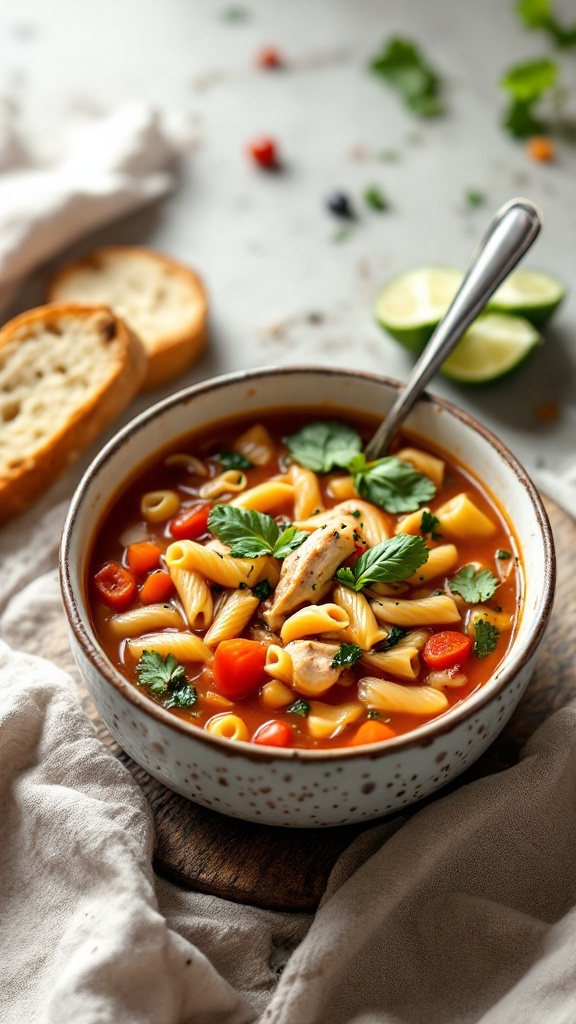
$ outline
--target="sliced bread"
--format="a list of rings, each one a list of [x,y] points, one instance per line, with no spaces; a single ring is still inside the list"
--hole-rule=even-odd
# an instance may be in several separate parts
[[[146,356],[142,344],[121,319],[107,308],[60,303],[33,309],[8,322],[0,331],[0,520],[6,519],[28,507],[124,408],[138,391],[147,369]]]
[[[48,292],[48,301],[59,301],[106,304],[121,316],[141,339],[147,351],[149,365],[143,388],[149,389],[161,386],[185,370],[204,350],[206,343],[207,300],[201,281],[192,270],[148,248],[123,246],[103,248],[61,270],[51,281]]]

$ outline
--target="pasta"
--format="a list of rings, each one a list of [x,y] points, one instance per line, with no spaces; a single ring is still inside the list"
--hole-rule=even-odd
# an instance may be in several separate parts
[[[97,530],[90,559],[88,588],[94,629],[110,661],[139,692],[195,727],[226,740],[319,750],[355,744],[365,733],[374,742],[406,733],[463,702],[493,675],[513,639],[521,600],[522,566],[504,513],[465,468],[416,439],[393,443],[392,454],[411,465],[425,500],[415,511],[389,511],[397,506],[416,509],[417,497],[402,494],[405,476],[400,475],[393,505],[386,498],[386,485],[394,489],[394,459],[388,465],[392,484],[363,473],[361,498],[346,467],[369,433],[365,418],[360,418],[356,441],[350,424],[340,430],[338,420],[319,421],[316,413],[299,410],[221,422],[162,451],[119,494]]]

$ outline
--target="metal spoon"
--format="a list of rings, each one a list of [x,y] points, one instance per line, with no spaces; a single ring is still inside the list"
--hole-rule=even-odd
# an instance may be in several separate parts
[[[365,448],[366,458],[371,461],[385,454],[395,434],[431,378],[456,345],[465,331],[483,308],[492,294],[515,266],[537,237],[542,224],[542,216],[537,206],[527,199],[517,198],[506,203],[493,218],[484,237],[475,251],[462,283],[448,310],[438,325],[409,377],[383,422]]]

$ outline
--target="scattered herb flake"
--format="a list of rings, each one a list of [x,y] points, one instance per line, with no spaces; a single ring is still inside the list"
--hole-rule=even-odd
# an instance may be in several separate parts
[[[310,705],[306,701],[299,699],[287,708],[287,712],[294,714],[300,717],[306,717],[309,713],[310,709]]]
[[[381,53],[370,62],[369,68],[399,93],[405,104],[415,115],[422,117],[436,116],[444,112],[444,107],[439,95],[441,84],[440,76],[427,64],[418,48],[409,40],[396,37],[383,45]]]
[[[337,652],[331,664],[331,668],[342,667],[349,667],[354,665],[362,656],[362,649],[358,644],[352,643],[341,643]]]
[[[377,720],[381,718],[380,712],[379,712],[375,710],[370,710],[367,714],[367,719],[372,720]]]
[[[381,151],[377,155],[378,159],[383,162],[395,162],[399,160],[400,155],[398,151],[393,149],[386,149]]]
[[[158,696],[162,695],[170,688],[177,686],[183,681],[185,674],[185,666],[179,663],[175,657],[170,653],[164,659],[159,652],[144,650],[136,668],[139,685],[147,687],[153,695]]]
[[[400,533],[369,549],[360,556],[353,567],[344,567],[337,570],[336,577],[341,583],[358,592],[373,583],[389,583],[404,579],[412,575],[428,559],[429,551],[421,537]]]
[[[363,455],[359,455],[350,462],[347,467],[352,474],[355,488],[358,494],[391,513],[413,512],[422,504],[430,500],[436,492],[436,488],[430,478],[419,472],[408,463],[394,456],[388,456],[368,463]]]
[[[509,560],[512,556],[510,552],[506,550],[502,549],[498,549],[496,553],[496,558],[499,560]]]
[[[227,469],[235,469],[242,470],[252,468],[253,464],[246,457],[239,453],[229,451],[231,452],[222,452],[217,457],[222,466]]]
[[[486,202],[486,194],[477,190],[469,190],[465,192],[465,200],[468,206],[472,208],[476,208],[485,204]]]
[[[270,583],[266,578],[253,587],[252,593],[261,601],[265,601],[273,591],[273,589]]]
[[[553,41],[559,48],[572,46],[576,44],[576,24],[566,28],[560,24],[553,13],[551,0],[517,0],[516,11],[518,15],[528,28],[532,30],[541,29],[547,32]]]
[[[330,240],[334,243],[339,243],[347,240],[350,236],[352,232],[350,228],[341,228],[333,234]]]
[[[449,582],[450,589],[459,594],[469,603],[482,603],[490,599],[494,594],[500,583],[488,569],[476,570],[473,565],[465,565]]]
[[[357,431],[345,424],[334,420],[314,422],[305,426],[298,432],[285,438],[292,458],[299,464],[322,474],[330,472],[333,468],[347,468],[352,459],[361,451],[362,441]]]
[[[440,520],[430,512],[427,510],[423,510],[420,528],[420,532],[425,536],[430,534],[431,540],[436,540],[443,536],[437,529],[440,524]]]
[[[515,138],[523,138],[546,134],[547,128],[546,124],[534,114],[534,107],[542,97],[555,87],[557,76],[557,66],[552,60],[542,59],[512,66],[500,81],[501,87],[510,94],[511,99],[504,118],[504,125]]]
[[[473,652],[474,656],[480,659],[484,658],[495,650],[500,634],[499,629],[484,619],[479,619],[474,623],[475,635],[475,639],[473,647]]]
[[[234,5],[227,7],[222,10],[222,18],[227,21],[232,22],[239,22],[247,20],[249,17],[249,11],[243,7]]]
[[[393,625],[388,635],[378,646],[378,650],[383,652],[389,650],[398,644],[406,635],[406,630],[400,627]]]
[[[364,201],[368,207],[380,212],[387,211],[390,207],[390,203],[377,185],[371,185],[366,188],[363,195]]]
[[[184,708],[193,706],[197,700],[197,693],[196,688],[189,683],[185,682],[180,688],[174,690],[170,697],[163,702],[163,707],[167,709],[175,707]]]

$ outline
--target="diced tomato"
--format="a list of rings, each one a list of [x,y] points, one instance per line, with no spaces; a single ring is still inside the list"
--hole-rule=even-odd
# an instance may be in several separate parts
[[[290,747],[293,743],[294,735],[292,728],[285,722],[272,720],[265,723],[258,728],[252,737],[252,742],[261,745],[277,747]]]
[[[174,591],[174,585],[169,574],[162,570],[156,570],[149,575],[140,589],[139,594],[141,600],[143,604],[163,603]]]
[[[466,634],[455,631],[446,630],[433,634],[424,646],[422,653],[423,658],[427,665],[434,669],[441,670],[447,669],[465,662],[469,656],[473,643],[472,638]]]
[[[267,678],[264,672],[264,667],[266,660],[266,646],[256,641],[239,638],[221,641],[216,650],[213,663],[213,677],[215,689],[222,695],[233,700],[243,698],[254,692]]]
[[[130,571],[116,562],[108,562],[95,574],[94,583],[99,594],[103,601],[116,611],[123,611],[131,604],[136,592],[136,580]]]
[[[262,167],[266,169],[276,168],[278,164],[278,159],[276,143],[273,139],[267,137],[263,137],[254,140],[249,146],[249,151],[254,161]]]
[[[384,723],[377,720],[371,720],[365,722],[359,727],[349,743],[350,746],[369,744],[380,742],[394,738],[397,734],[391,727]]]
[[[134,543],[129,545],[127,549],[126,557],[129,569],[136,574],[144,574],[159,566],[162,552],[161,548],[152,542],[145,541]]]
[[[169,526],[169,532],[176,540],[191,539],[197,539],[208,531],[208,519],[213,506],[211,502],[186,509],[174,519],[171,522]]]
[[[276,69],[282,67],[284,62],[278,50],[272,47],[265,47],[257,54],[256,61],[257,65],[263,68],[270,69]]]

